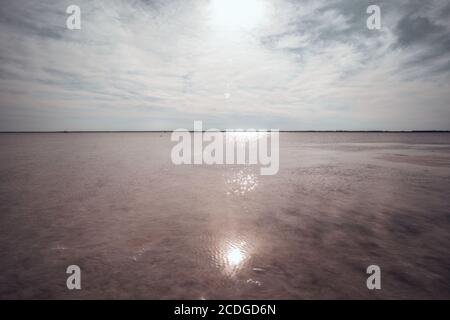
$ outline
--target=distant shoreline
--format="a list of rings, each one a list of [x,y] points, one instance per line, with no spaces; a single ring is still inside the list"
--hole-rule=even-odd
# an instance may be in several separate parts
[[[450,130],[386,130],[366,130],[368,131],[360,130],[279,130],[280,133],[450,133]],[[170,133],[174,131],[172,130],[143,131],[91,131],[85,130],[87,131],[0,131],[0,134],[23,133],[28,133],[26,134],[35,133]],[[233,130],[232,132],[256,132],[257,130],[248,131],[246,130]],[[220,132],[227,132],[227,130],[217,130]],[[187,130],[190,132],[195,132],[192,130]],[[200,132],[208,132],[204,130]]]

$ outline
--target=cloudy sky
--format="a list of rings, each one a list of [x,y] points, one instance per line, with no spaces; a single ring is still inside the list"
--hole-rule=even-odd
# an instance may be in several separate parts
[[[57,130],[157,130],[193,127],[193,120],[202,120],[207,128],[274,128],[290,130],[388,130],[431,129],[450,130],[450,4],[448,0],[347,1],[241,0],[212,0],[48,1],[0,0],[0,131]],[[366,9],[371,3],[381,7],[382,30],[368,30]],[[81,8],[81,30],[70,30],[66,28],[67,6],[75,4]]]

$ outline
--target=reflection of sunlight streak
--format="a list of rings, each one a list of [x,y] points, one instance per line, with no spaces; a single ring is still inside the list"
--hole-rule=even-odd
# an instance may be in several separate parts
[[[227,195],[235,194],[236,195],[243,195],[249,192],[254,191],[258,184],[258,175],[250,171],[246,172],[245,170],[239,170],[237,171],[232,171],[231,176],[226,179],[226,183],[228,188]]]

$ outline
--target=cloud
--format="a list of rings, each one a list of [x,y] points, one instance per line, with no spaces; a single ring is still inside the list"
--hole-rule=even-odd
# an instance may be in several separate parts
[[[417,54],[413,58],[408,61],[408,65],[413,65],[426,63],[431,66],[430,70],[432,73],[449,72],[450,60],[449,56],[450,50],[450,31],[448,25],[433,22],[430,18],[421,16],[404,16],[399,22],[396,29],[398,37],[397,45],[404,49],[409,50],[416,50]]]
[[[245,11],[239,15],[241,25],[233,23],[233,16],[220,15],[221,23],[215,22],[209,0],[187,1],[43,1],[20,0],[1,2],[0,18],[0,130],[157,130],[191,127],[194,119],[203,120],[205,126],[221,128],[260,128],[336,130],[409,129],[450,129],[449,60],[450,41],[449,24],[450,7],[446,1],[378,1],[382,11],[382,30],[367,30],[366,25],[368,1],[319,1],[253,0],[254,5],[262,5],[264,14],[252,23],[245,19]],[[66,30],[66,9],[71,3],[81,6],[82,30]]]

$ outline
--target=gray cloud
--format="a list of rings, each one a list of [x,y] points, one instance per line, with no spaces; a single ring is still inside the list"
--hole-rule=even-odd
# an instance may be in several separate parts
[[[397,44],[404,49],[418,49],[419,53],[408,62],[408,65],[415,65],[419,63],[424,64],[431,64],[430,72],[448,72],[450,57],[450,31],[448,26],[436,23],[431,20],[427,17],[417,16],[404,16],[399,22],[396,29],[398,38]]]

